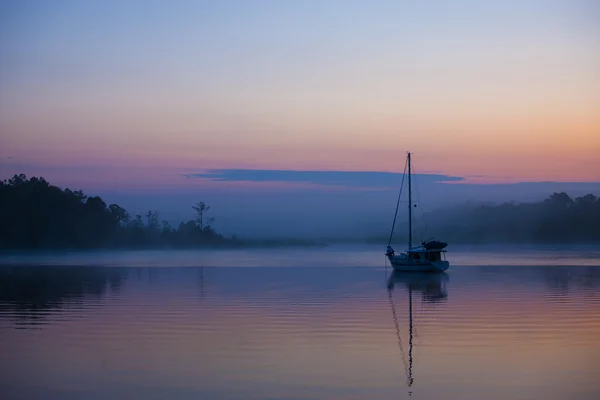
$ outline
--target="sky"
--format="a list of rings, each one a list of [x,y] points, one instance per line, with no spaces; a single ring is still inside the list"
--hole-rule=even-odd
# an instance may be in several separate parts
[[[232,209],[247,206],[239,199],[245,192],[265,201],[295,190],[320,196],[331,195],[330,172],[351,172],[340,185],[360,197],[366,173],[402,173],[406,150],[414,152],[417,172],[448,178],[466,200],[488,191],[480,185],[501,185],[504,195],[522,198],[545,195],[557,188],[600,191],[600,8],[595,0],[497,1],[197,1],[53,1],[5,0],[0,3],[0,179],[19,172],[45,177],[53,183],[128,201],[130,206],[142,208],[161,203],[161,212],[172,213],[183,192],[230,204]],[[554,182],[543,191],[522,182]],[[210,171],[217,171],[225,177],[211,180]]]

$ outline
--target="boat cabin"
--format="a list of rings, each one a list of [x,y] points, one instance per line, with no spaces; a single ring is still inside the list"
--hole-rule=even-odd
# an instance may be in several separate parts
[[[432,250],[427,250],[420,249],[416,250],[407,250],[408,260],[421,261],[427,261],[431,262],[440,261],[446,261],[445,250],[438,250],[440,249]]]

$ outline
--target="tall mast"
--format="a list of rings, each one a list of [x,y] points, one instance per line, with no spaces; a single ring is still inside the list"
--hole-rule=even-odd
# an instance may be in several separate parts
[[[412,203],[411,180],[411,154],[412,153],[408,152],[408,195],[409,199],[408,203],[409,225],[408,223],[409,228],[408,245],[409,250],[412,246]]]

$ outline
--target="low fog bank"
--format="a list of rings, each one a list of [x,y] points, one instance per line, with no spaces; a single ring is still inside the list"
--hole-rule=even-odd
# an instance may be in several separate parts
[[[564,192],[553,194],[541,202],[517,203],[513,202],[497,204],[463,204],[448,208],[440,208],[415,217],[414,226],[414,241],[426,240],[432,237],[452,243],[485,244],[522,243],[600,243],[600,199],[591,193],[574,199]],[[405,220],[395,228],[394,242],[406,242],[408,238],[407,222]],[[369,238],[368,242],[381,242],[389,236],[382,234]]]
[[[600,243],[600,199],[592,193],[573,198],[565,192],[552,194],[543,200],[530,202],[506,202],[502,203],[464,202],[446,206],[439,204],[435,208],[428,210],[418,205],[413,208],[413,244],[432,238],[458,244],[509,244],[530,243],[534,244],[555,243],[577,244]],[[348,213],[346,220],[341,221],[324,217],[321,221],[311,220],[307,215],[299,218],[300,223],[313,226],[312,231],[296,237],[324,244],[365,243],[387,243],[391,232],[394,213],[387,210],[375,210],[371,212],[366,205],[355,214]],[[401,201],[392,241],[396,243],[408,243],[408,234],[407,203]]]
[[[40,178],[28,179],[23,174],[0,183],[0,249],[159,248],[321,246],[339,243],[387,243],[398,193],[390,190],[356,191],[345,190],[323,191],[296,189],[289,191],[249,191],[244,196],[223,192],[209,202],[198,201],[197,192],[181,196],[170,193],[180,212],[185,213],[189,219],[170,222],[160,208],[135,215],[117,203],[109,204],[100,197],[57,187]],[[414,209],[414,242],[432,237],[452,243],[600,243],[600,200],[593,194],[572,197],[564,192],[557,192],[533,202],[480,203],[459,201],[461,188],[456,185],[432,187],[425,198],[433,198],[431,202],[419,202]],[[407,241],[407,203],[401,199],[394,243]],[[149,196],[149,204],[157,198]]]
[[[144,214],[149,209],[158,210],[162,218],[167,220],[174,226],[193,217],[194,211],[191,207],[199,198],[211,205],[211,215],[215,217],[214,228],[224,235],[256,240],[277,240],[286,239],[334,242],[354,242],[387,235],[390,231],[399,188],[380,190],[310,188],[268,189],[244,189],[224,188],[220,190],[201,192],[191,190],[167,194],[163,193],[152,194],[140,199],[141,195],[123,194],[106,195],[134,213]],[[443,184],[420,185],[412,197],[419,203],[414,216],[426,215],[425,221],[430,229],[439,229],[443,223],[451,226],[453,217],[460,219],[472,217],[467,210],[483,205],[500,205],[504,203],[540,203],[554,193],[567,192],[573,199],[591,193],[600,194],[600,183],[547,183],[539,182],[528,184],[491,185]],[[406,192],[403,196],[398,216],[398,233],[406,230],[407,208]]]
[[[92,250],[82,249],[74,251],[54,250],[0,251],[0,268],[38,268],[55,266],[65,270],[83,267],[87,269],[97,267],[124,268],[133,268],[137,272],[144,268],[164,267],[168,268],[207,267],[267,267],[278,268],[283,267],[324,268],[373,267],[379,269],[389,268],[389,263],[384,255],[385,243],[372,244],[354,243],[352,244],[332,244],[321,247],[291,247],[287,246],[265,247],[171,249],[144,249],[130,250],[96,249]],[[473,245],[450,243],[447,249],[452,266],[581,266],[600,267],[600,251],[597,244],[483,244]],[[398,250],[405,249],[401,244],[393,244]]]

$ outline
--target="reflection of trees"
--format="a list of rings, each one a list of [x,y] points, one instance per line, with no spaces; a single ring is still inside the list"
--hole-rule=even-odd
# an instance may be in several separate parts
[[[510,266],[502,267],[498,266],[480,267],[474,269],[477,273],[477,279],[483,282],[489,282],[497,285],[501,284],[512,285],[516,287],[533,283],[544,284],[548,294],[561,295],[566,295],[570,292],[597,292],[600,288],[600,267],[594,266],[559,266],[547,265],[545,266]]]
[[[17,318],[36,319],[43,318],[49,310],[63,308],[65,302],[88,297],[101,297],[109,291],[114,292],[119,291],[126,277],[122,269],[106,268],[107,267],[51,266],[15,266],[11,267],[0,267],[0,308],[12,310]]]
[[[594,291],[600,288],[600,268],[592,266],[579,267],[569,266],[559,266],[553,267],[540,268],[545,282],[552,290],[558,294],[566,294],[571,290]]]

